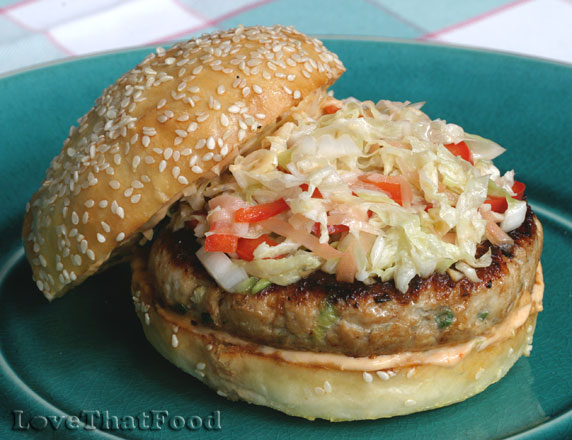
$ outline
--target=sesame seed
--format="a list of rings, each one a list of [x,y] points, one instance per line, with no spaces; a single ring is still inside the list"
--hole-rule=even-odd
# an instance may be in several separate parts
[[[79,223],[79,218],[78,214],[74,211],[72,213],[71,219],[73,224],[76,225]]]
[[[145,324],[148,326],[150,325],[150,317],[148,313],[146,312],[144,315]]]
[[[159,109],[160,109],[165,106],[166,102],[167,102],[165,98],[162,98],[158,103],[156,108]]]
[[[179,183],[184,185],[188,185],[189,182],[188,181],[184,176],[179,176],[177,179]]]
[[[293,98],[295,99],[299,99],[301,96],[301,92],[299,90],[295,90],[293,94]]]
[[[332,392],[332,388],[331,384],[327,381],[325,381],[323,386],[324,390],[326,393],[330,393]]]
[[[172,168],[172,174],[174,178],[177,178],[180,174],[180,168],[177,166],[176,166]]]
[[[221,122],[221,126],[222,124],[225,128],[226,127],[229,125],[229,120],[226,114],[224,113],[222,113],[220,118]]]
[[[286,93],[290,95],[293,93],[291,89],[288,87],[284,85],[283,88]]]
[[[136,155],[133,158],[132,162],[132,166],[135,170],[138,167],[141,161],[141,160],[140,156]]]
[[[157,119],[160,123],[164,123],[169,119],[168,117],[164,115],[161,115],[157,117]]]
[[[240,129],[238,132],[238,140],[241,141],[246,137],[246,131],[244,129]]]
[[[171,343],[173,348],[177,348],[179,344],[179,341],[176,334],[172,334],[172,339]]]
[[[238,113],[240,112],[240,108],[236,105],[231,105],[228,109],[229,112],[232,113]]]
[[[151,164],[155,163],[155,159],[151,156],[145,156],[145,158],[144,159],[147,164]]]
[[[150,137],[146,135],[145,134],[142,138],[142,142],[143,146],[147,148],[150,144]]]
[[[179,137],[176,137],[174,140],[174,146],[178,146],[179,145],[183,142],[183,138]]]
[[[532,352],[533,346],[530,344],[528,344],[525,348],[524,352],[523,350],[523,355],[527,357],[530,356],[531,350]]]
[[[198,124],[195,122],[191,122],[188,127],[187,130],[189,133],[192,132],[196,131],[197,127],[198,129]]]
[[[245,87],[242,89],[242,93],[243,97],[247,97],[250,93],[250,87]]]
[[[373,378],[371,374],[367,372],[363,372],[363,380],[367,383],[371,383],[373,380]]]
[[[97,233],[97,238],[98,242],[103,243],[107,240],[105,238],[101,233]]]
[[[315,393],[319,395],[323,395],[325,392],[323,388],[319,387],[315,387],[314,390]]]
[[[389,380],[390,378],[389,374],[387,372],[383,371],[377,371],[376,373],[379,378],[383,380]]]
[[[202,161],[205,162],[209,161],[213,158],[214,154],[211,152],[209,152],[204,155],[203,154]]]
[[[225,93],[225,89],[224,84],[223,86],[222,84],[217,87],[217,92],[219,95],[223,95]]]
[[[204,66],[200,65],[196,67],[192,70],[192,74],[194,75],[197,75],[202,71],[203,67]]]
[[[266,115],[262,113],[258,113],[254,116],[258,119],[262,119],[262,120],[266,118]]]
[[[254,83],[253,88],[254,92],[257,94],[261,94],[263,91],[261,87],[259,85],[255,84]]]
[[[75,266],[80,266],[82,263],[82,259],[80,255],[77,254],[73,256],[72,261]]]
[[[117,210],[116,214],[122,219],[124,218],[124,209],[122,207],[118,207]]]
[[[102,223],[100,223],[103,229],[106,233],[109,233],[110,231],[110,227],[106,222],[102,221],[100,222]]]
[[[85,202],[84,201],[84,205],[86,208],[90,208],[94,206],[95,204],[95,203],[93,199],[90,199]]]
[[[120,188],[120,182],[116,180],[111,180],[109,183],[109,185],[112,189],[117,190]]]
[[[167,163],[166,162],[165,160],[161,160],[159,164],[159,171],[162,173],[166,168]]]
[[[216,145],[215,142],[214,138],[211,136],[210,135],[206,142],[206,145],[209,150],[210,150],[214,149]],[[196,149],[199,149],[197,146]]]
[[[137,194],[133,196],[132,195],[131,200],[130,198],[131,203],[135,204],[139,202],[141,199],[141,194]]]
[[[144,187],[144,185],[138,180],[136,179],[131,182],[131,186],[136,189],[140,189]]]
[[[192,169],[191,169],[193,173],[199,174],[203,172],[202,168],[200,166],[196,165],[192,166]]]
[[[204,370],[206,368],[206,364],[202,362],[199,362],[196,367],[199,370]]]
[[[88,249],[86,253],[87,253],[88,258],[93,261],[95,261],[95,253],[92,251],[94,250]]]
[[[182,122],[184,122],[188,120],[189,119],[189,115],[186,113],[184,113],[178,117],[177,120],[177,121]]]
[[[204,121],[210,117],[210,114],[206,113],[204,113],[197,117],[197,122],[199,122],[199,123]]]
[[[180,154],[184,156],[188,156],[192,154],[192,150],[189,148],[185,148]]]
[[[125,234],[122,232],[120,232],[116,237],[116,241],[118,242],[122,241],[125,237]]]
[[[185,130],[178,129],[174,132],[179,136],[183,138],[185,138],[187,136],[188,132]]]
[[[108,201],[106,200],[101,200],[98,204],[99,207],[102,208],[106,208],[108,205]]]

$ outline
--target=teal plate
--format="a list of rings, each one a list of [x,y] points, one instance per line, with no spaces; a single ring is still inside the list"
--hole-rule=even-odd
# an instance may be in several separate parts
[[[426,101],[425,110],[433,117],[440,117],[498,142],[509,150],[496,161],[501,169],[515,168],[527,187],[527,195],[546,228],[543,261],[546,282],[545,309],[540,316],[531,357],[520,359],[505,379],[465,402],[437,410],[385,420],[344,423],[312,422],[283,415],[272,410],[222,398],[163,359],[147,344],[130,302],[128,269],[120,266],[92,278],[63,299],[48,304],[36,289],[19,240],[25,203],[40,184],[51,158],[58,152],[71,124],[89,109],[103,88],[145,56],[145,49],[76,60],[10,76],[0,79],[1,126],[0,157],[1,203],[4,207],[0,222],[0,370],[0,438],[259,438],[434,438],[572,438],[572,323],[570,319],[572,250],[572,197],[570,163],[572,132],[572,70],[569,66],[502,54],[418,43],[331,39],[326,45],[339,54],[349,70],[334,87],[337,97]],[[204,426],[194,431],[164,426],[162,430],[131,429],[129,416],[142,418],[141,412],[167,411],[175,425],[185,418],[196,427],[200,417]],[[84,421],[92,413],[99,430],[73,429],[73,421],[52,428],[62,415],[81,416]],[[124,424],[118,429],[104,429],[107,415],[107,428],[114,428],[114,415]]]

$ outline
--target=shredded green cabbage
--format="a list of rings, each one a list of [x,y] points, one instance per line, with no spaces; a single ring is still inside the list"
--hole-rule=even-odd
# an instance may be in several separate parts
[[[398,290],[405,291],[416,274],[424,278],[436,271],[442,273],[459,261],[474,267],[487,267],[491,262],[490,252],[476,259],[477,245],[484,239],[486,222],[478,211],[488,195],[502,194],[507,197],[509,207],[502,224],[505,231],[518,227],[524,219],[527,203],[513,199],[514,172],[507,172],[503,177],[491,161],[505,150],[494,142],[465,132],[457,125],[431,119],[420,110],[421,104],[381,101],[377,103],[346,99],[337,113],[314,119],[302,113],[293,115],[293,119],[263,141],[264,148],[237,158],[230,167],[233,182],[217,185],[226,191],[254,205],[285,199],[291,209],[279,217],[304,234],[311,234],[315,223],[320,225],[319,241],[325,245],[337,240],[336,248],[343,252],[347,247],[346,238],[352,235],[359,245],[352,248],[356,279],[369,284],[376,279],[394,280]],[[328,273],[336,273],[340,258],[324,259],[290,238],[273,247],[263,242],[255,251],[253,261],[232,260],[251,276],[282,285],[290,284],[320,268]],[[371,173],[391,177],[404,178],[411,191],[410,207],[395,200],[395,196],[364,179]],[[474,165],[452,153],[445,145],[465,141],[473,153]],[[332,238],[327,228],[333,218],[348,227],[348,231]],[[268,233],[259,225],[250,225],[249,237]],[[198,195],[191,198],[194,209],[200,202]],[[322,198],[313,194],[317,187]],[[211,181],[209,188],[218,186]]]

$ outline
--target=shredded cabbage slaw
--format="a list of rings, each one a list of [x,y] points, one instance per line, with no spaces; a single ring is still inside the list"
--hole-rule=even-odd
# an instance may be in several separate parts
[[[466,133],[457,125],[431,119],[419,109],[422,105],[381,100],[377,104],[350,99],[342,101],[331,101],[323,115],[317,119],[300,112],[261,142],[263,147],[236,159],[226,174],[195,187],[179,214],[193,222],[195,235],[201,244],[201,261],[224,261],[225,272],[216,267],[205,266],[221,286],[232,292],[250,276],[281,285],[291,284],[319,269],[335,275],[339,281],[373,283],[376,279],[393,280],[400,291],[405,292],[414,276],[426,277],[435,272],[448,272],[454,280],[465,277],[478,282],[475,268],[491,265],[490,251],[476,259],[477,245],[485,239],[498,246],[512,246],[512,241],[507,233],[523,224],[527,203],[516,198],[514,171],[501,175],[491,161],[505,150],[492,141]],[[492,197],[507,198],[505,212],[496,212]],[[247,244],[249,259],[240,258],[242,246]],[[207,254],[220,254],[228,258],[212,260]],[[237,281],[234,287],[229,285],[229,272]],[[238,210],[242,221],[235,221]]]

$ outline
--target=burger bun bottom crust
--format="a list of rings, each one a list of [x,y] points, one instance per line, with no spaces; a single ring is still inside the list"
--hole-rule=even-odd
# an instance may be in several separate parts
[[[390,374],[335,369],[319,366],[289,362],[275,355],[261,354],[255,344],[236,344],[229,338],[198,325],[194,326],[182,316],[158,306],[154,300],[153,286],[147,271],[145,254],[141,253],[132,260],[133,275],[132,288],[136,311],[142,323],[145,336],[164,357],[181,369],[216,390],[218,394],[233,400],[239,400],[270,407],[288,414],[312,420],[316,418],[339,421],[385,418],[438,408],[462,401],[480,392],[503,377],[523,353],[527,355],[535,327],[537,314],[533,308],[525,323],[513,332],[513,336],[490,345],[481,351],[474,349],[452,366],[425,364],[392,369]],[[540,265],[534,289],[544,289]]]

